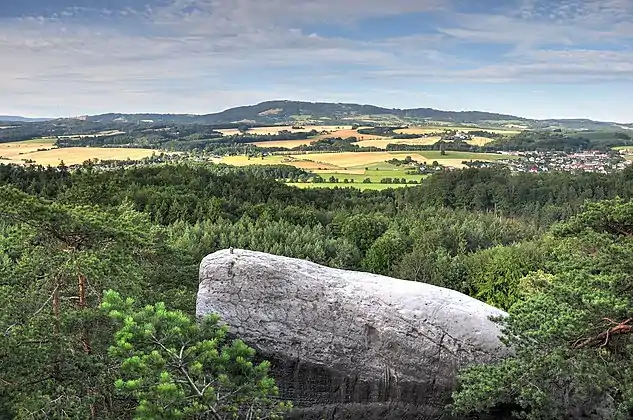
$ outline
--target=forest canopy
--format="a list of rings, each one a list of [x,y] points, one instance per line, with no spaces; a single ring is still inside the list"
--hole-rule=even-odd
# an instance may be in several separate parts
[[[291,407],[279,399],[269,368],[245,343],[229,339],[216,318],[202,324],[193,323],[198,265],[205,255],[231,246],[310,260],[332,267],[372,272],[451,288],[510,312],[503,324],[507,343],[515,349],[515,356],[500,362],[463,371],[452,408],[456,413],[485,412],[501,406],[518,418],[552,419],[581,417],[607,419],[630,418],[633,400],[628,387],[633,306],[630,279],[633,268],[633,169],[611,174],[513,174],[503,169],[470,169],[433,175],[418,187],[361,192],[350,188],[300,190],[275,181],[298,169],[283,166],[233,168],[221,165],[170,164],[101,171],[88,165],[77,170],[0,165],[0,343],[0,418],[207,418],[215,410],[220,417],[256,411],[261,415],[281,416]],[[232,401],[212,399],[205,389],[241,389],[244,380],[250,392]],[[163,335],[168,328],[177,328],[179,335]]]

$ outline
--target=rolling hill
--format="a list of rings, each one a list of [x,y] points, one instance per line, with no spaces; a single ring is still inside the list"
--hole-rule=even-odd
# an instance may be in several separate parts
[[[388,121],[412,122],[429,120],[458,123],[472,123],[480,121],[506,121],[511,122],[524,121],[524,119],[509,115],[475,111],[456,112],[452,111],[442,111],[429,108],[403,109],[392,109],[375,106],[343,103],[300,102],[296,101],[270,101],[252,105],[236,107],[217,113],[202,115],[178,114],[121,114],[113,113],[93,116],[81,117],[89,121],[102,122],[138,122],[142,121],[211,124],[220,124],[242,122],[257,124],[270,124],[294,122],[316,122],[320,123],[329,122],[357,122],[362,123]]]
[[[483,127],[505,127],[533,129],[554,129],[589,130],[616,129],[633,129],[633,124],[619,124],[581,119],[559,119],[537,120],[504,114],[476,111],[447,111],[428,108],[398,109],[348,103],[305,102],[295,101],[277,100],[264,102],[258,104],[231,108],[221,112],[202,115],[180,114],[129,114],[113,113],[80,117],[84,121],[106,123],[136,123],[143,122],[189,124],[211,124],[216,125],[242,123],[262,125],[279,124],[407,124],[439,123],[454,124],[471,124]]]

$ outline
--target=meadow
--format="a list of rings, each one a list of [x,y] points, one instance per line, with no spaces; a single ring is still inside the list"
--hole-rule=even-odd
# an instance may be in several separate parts
[[[54,147],[55,139],[49,138],[43,138],[18,142],[4,143],[0,143],[0,163],[9,163],[24,164],[26,160],[31,160],[38,164],[56,166],[63,160],[66,165],[80,164],[89,159],[110,160],[122,160],[127,158],[134,159],[139,159],[150,156],[157,151],[148,149],[122,148],[92,148],[88,147],[58,148]]]

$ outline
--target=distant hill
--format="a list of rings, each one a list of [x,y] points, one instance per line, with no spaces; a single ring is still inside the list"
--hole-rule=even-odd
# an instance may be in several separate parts
[[[583,130],[620,129],[633,129],[633,124],[619,124],[582,119],[534,120],[511,115],[477,111],[446,111],[429,108],[399,109],[349,103],[333,103],[277,100],[264,102],[258,104],[231,108],[221,112],[203,115],[179,114],[128,114],[112,113],[100,115],[80,117],[83,121],[106,123],[139,123],[143,122],[189,124],[220,124],[243,123],[264,125],[275,124],[417,124],[425,123],[470,124],[486,127],[507,127],[517,129],[566,129]]]
[[[53,120],[53,118],[30,118],[18,116],[10,116],[0,115],[0,122],[37,122]]]
[[[336,122],[379,122],[385,120],[399,120],[404,121],[417,120],[433,120],[460,123],[474,122],[487,120],[494,121],[522,121],[523,119],[514,116],[494,113],[474,111],[457,112],[453,111],[442,111],[429,108],[403,109],[392,109],[369,105],[363,105],[347,103],[331,103],[288,101],[281,100],[264,102],[254,105],[236,107],[217,113],[202,115],[176,114],[121,114],[113,113],[93,116],[81,117],[89,121],[106,122],[138,122],[143,121],[185,123],[218,124],[244,122],[261,124],[278,123],[305,122],[324,123],[329,121]]]

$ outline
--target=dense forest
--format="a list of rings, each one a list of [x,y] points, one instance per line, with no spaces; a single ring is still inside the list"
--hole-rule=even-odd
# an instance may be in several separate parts
[[[0,166],[0,352],[0,418],[156,419],[187,418],[276,418],[292,408],[278,399],[268,363],[257,359],[253,349],[230,338],[215,318],[200,324],[193,322],[198,264],[205,255],[231,246],[305,259],[333,267],[378,273],[455,289],[511,313],[504,322],[507,343],[516,349],[514,356],[493,365],[474,367],[463,372],[450,409],[457,413],[485,412],[499,406],[509,407],[516,418],[541,419],[581,418],[610,419],[631,418],[633,405],[628,368],[631,362],[633,243],[633,168],[612,174],[513,174],[503,169],[470,169],[435,174],[417,187],[362,192],[353,188],[297,189],[274,180],[305,175],[304,171],[288,166],[236,167],[192,163],[149,165],[103,171],[89,165],[71,171],[67,168]]]

